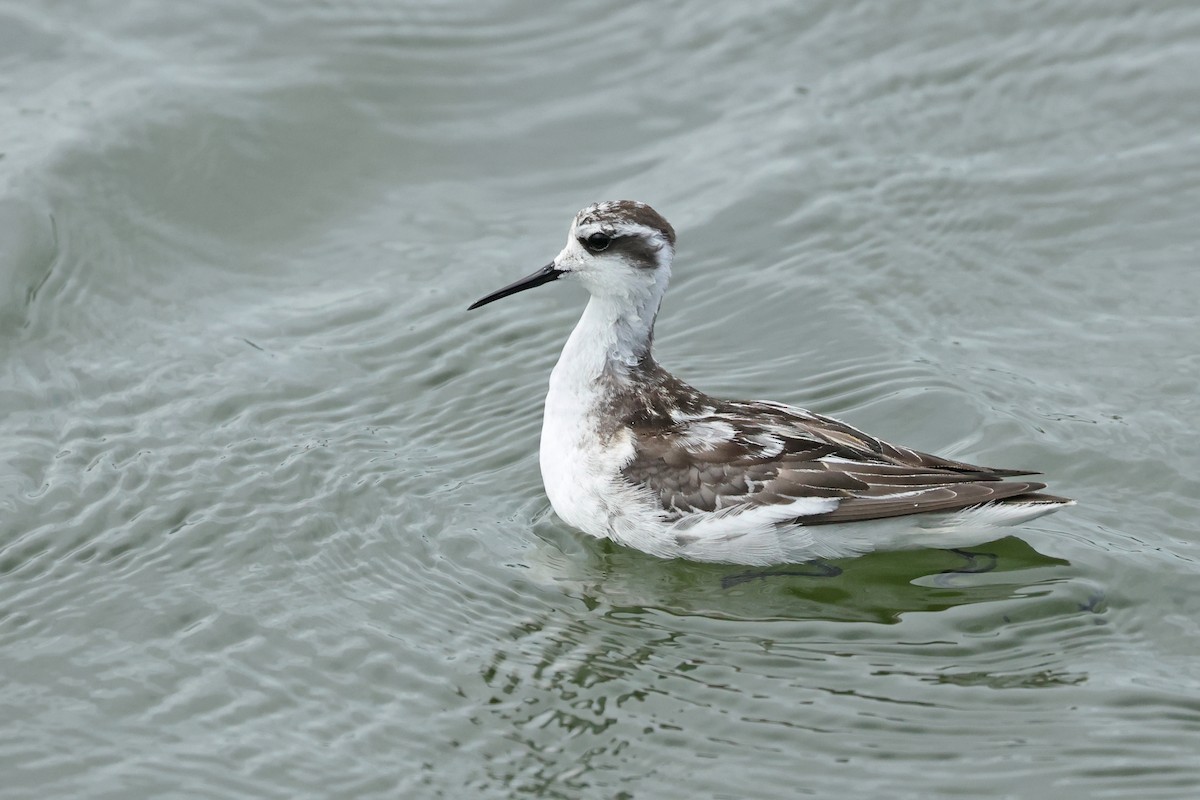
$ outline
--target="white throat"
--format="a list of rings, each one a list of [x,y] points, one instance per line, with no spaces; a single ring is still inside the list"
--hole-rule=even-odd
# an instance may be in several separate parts
[[[595,291],[565,345],[551,376],[550,387],[552,395],[556,390],[578,395],[591,395],[597,390],[603,376],[620,379],[650,355],[655,321],[669,274],[668,270],[659,270],[653,279],[636,286],[624,286],[622,291]]]

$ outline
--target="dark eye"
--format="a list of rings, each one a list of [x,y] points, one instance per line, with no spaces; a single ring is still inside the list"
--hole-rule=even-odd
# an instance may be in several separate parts
[[[611,237],[603,233],[598,232],[589,236],[586,241],[588,248],[594,251],[602,251],[607,249],[612,241]]]

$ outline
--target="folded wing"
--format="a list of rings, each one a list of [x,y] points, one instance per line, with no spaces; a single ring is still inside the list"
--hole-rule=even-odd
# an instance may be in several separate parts
[[[977,466],[891,445],[838,421],[779,403],[714,402],[711,406],[654,423],[635,424],[636,455],[624,469],[624,477],[656,494],[669,520],[701,512],[725,511],[731,514],[772,506],[798,510],[790,524],[813,525],[860,521],[931,512],[954,511],[993,502],[1065,503],[1065,499],[1039,493],[1043,482],[1006,479],[1030,473]],[[826,498],[826,502],[803,502],[811,498]]]

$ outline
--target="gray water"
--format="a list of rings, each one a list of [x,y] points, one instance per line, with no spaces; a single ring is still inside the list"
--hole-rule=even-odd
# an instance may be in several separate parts
[[[1191,2],[618,4],[299,2],[98,3],[0,0],[0,794],[3,798],[743,798],[1195,798],[1200,777],[1200,246],[1200,7]],[[536,454],[546,376],[585,299],[578,287],[553,285],[468,314],[467,303],[549,261],[579,206],[610,197],[647,200],[676,225],[680,252],[657,336],[659,362],[712,394],[807,404],[899,443],[995,466],[1035,468],[1080,504],[979,549],[996,568],[972,575],[955,554],[931,550],[838,561],[842,575],[744,577],[745,569],[664,561],[585,538],[555,519],[541,489]]]

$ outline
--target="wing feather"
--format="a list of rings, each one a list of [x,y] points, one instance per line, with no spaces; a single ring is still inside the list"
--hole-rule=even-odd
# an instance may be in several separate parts
[[[1004,478],[1032,473],[978,466],[892,445],[836,420],[782,404],[713,401],[692,413],[630,420],[636,439],[635,455],[623,471],[625,478],[655,493],[668,517],[676,519],[700,512],[734,513],[769,506],[789,506],[804,498],[834,498],[836,508],[788,520],[790,524],[812,525],[860,521],[936,511],[950,511],[1027,496],[1031,500],[1057,500],[1046,495],[1033,495],[1045,485],[1035,481],[1009,481]],[[828,503],[809,503],[814,510],[828,509]]]

